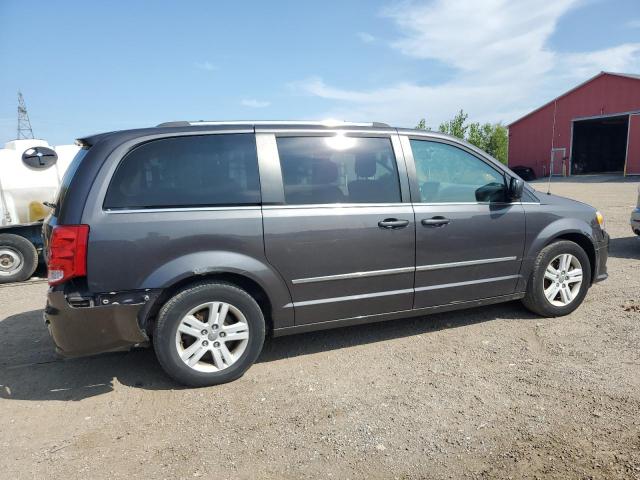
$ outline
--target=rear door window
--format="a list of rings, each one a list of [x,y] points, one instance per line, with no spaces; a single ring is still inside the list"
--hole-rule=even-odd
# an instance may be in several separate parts
[[[338,136],[327,137],[277,137],[277,143],[283,179],[286,204],[378,203],[395,203],[401,201],[400,187],[396,162],[390,138],[356,137]]]
[[[214,135],[173,137],[151,141],[136,147],[123,158],[112,179],[105,198],[104,207],[108,209],[132,209],[182,207],[257,205],[261,200],[255,138],[253,134],[218,134]]]

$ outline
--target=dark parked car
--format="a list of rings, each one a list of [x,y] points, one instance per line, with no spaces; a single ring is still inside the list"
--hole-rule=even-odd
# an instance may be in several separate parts
[[[327,124],[308,122],[175,122],[152,128],[105,133],[77,140],[82,147],[63,181],[53,213],[45,222],[50,287],[45,316],[59,352],[70,357],[152,344],[162,367],[177,381],[195,386],[223,383],[240,377],[258,357],[266,337],[426,314],[521,299],[527,308],[543,316],[564,316],[579,307],[592,283],[606,278],[608,236],[601,216],[590,206],[561,197],[537,193],[497,161],[467,143],[439,133],[391,128],[384,124]]]
[[[532,181],[537,179],[535,172],[531,167],[521,166],[516,166],[511,168],[512,171],[526,181]]]

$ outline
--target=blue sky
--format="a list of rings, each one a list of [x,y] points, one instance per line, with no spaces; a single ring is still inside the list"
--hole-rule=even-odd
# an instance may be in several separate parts
[[[414,126],[422,116],[434,127],[463,107],[474,121],[508,122],[602,70],[640,73],[640,2],[636,0],[599,1],[593,0],[516,1],[502,0],[400,2],[396,1],[196,1],[54,1],[0,0],[0,143],[15,138],[17,94],[19,88],[25,96],[35,134],[53,144],[71,143],[76,137],[101,131],[146,126],[177,119],[310,119],[333,118],[361,121],[385,121],[398,126]]]

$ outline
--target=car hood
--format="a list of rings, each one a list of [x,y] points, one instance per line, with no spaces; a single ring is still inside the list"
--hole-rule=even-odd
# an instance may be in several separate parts
[[[563,207],[574,207],[574,208],[587,211],[592,212],[596,210],[593,206],[583,202],[554,194],[538,193],[537,197],[539,198],[541,204],[546,205],[555,205]]]
[[[579,219],[586,222],[595,228],[596,208],[588,204],[558,195],[542,193],[538,192],[537,196],[540,201],[540,205],[544,207],[547,212],[556,214],[559,217]]]

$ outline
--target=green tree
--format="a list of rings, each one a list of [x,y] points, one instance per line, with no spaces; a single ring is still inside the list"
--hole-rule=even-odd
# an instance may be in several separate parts
[[[492,129],[486,151],[501,162],[506,165],[508,158],[508,129],[500,123],[492,125]]]
[[[466,133],[469,126],[465,125],[468,115],[461,109],[455,116],[452,120],[445,122],[441,123],[439,127],[439,131],[462,139],[466,139]]]
[[[430,131],[431,129],[431,127],[427,126],[426,123],[426,119],[424,118],[422,118],[418,123],[415,128],[415,129],[422,130],[426,130]]]
[[[466,139],[468,142],[476,146],[482,150],[486,151],[489,144],[492,131],[492,126],[488,123],[482,125],[476,122],[469,125],[467,138]]]
[[[493,124],[489,123],[480,124],[478,122],[467,124],[468,115],[461,109],[453,119],[440,124],[439,131],[463,139],[489,154],[506,165],[508,152],[508,131],[506,127],[500,123]],[[417,128],[425,125],[422,118]]]

